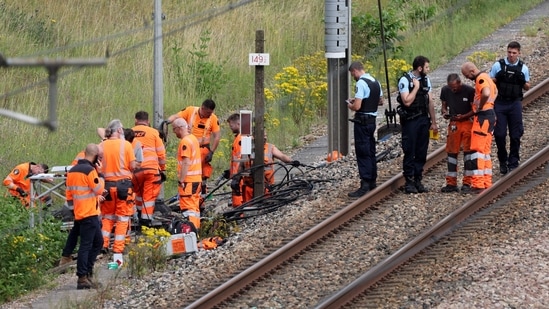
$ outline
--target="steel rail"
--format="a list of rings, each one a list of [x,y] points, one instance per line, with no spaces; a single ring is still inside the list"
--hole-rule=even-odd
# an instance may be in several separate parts
[[[372,206],[394,194],[405,182],[402,171],[364,196],[345,207],[313,228],[285,245],[234,277],[209,292],[190,304],[185,308],[209,308],[216,307],[224,301],[236,296],[241,291],[258,279],[267,274],[316,242],[327,236],[331,232]],[[525,93],[523,101],[523,107],[549,91],[549,78]],[[446,159],[445,145],[429,153],[425,166],[426,171]],[[335,294],[327,299],[335,304],[340,294]],[[514,171],[508,175],[522,175],[521,169],[526,168],[526,164],[522,168]],[[476,198],[482,198],[496,189],[490,189]],[[401,248],[397,253],[404,254]],[[514,179],[514,177],[506,177],[506,179]],[[322,309],[324,302],[319,304]],[[356,292],[353,287],[352,292]],[[498,181],[498,185],[502,182]]]
[[[473,198],[458,209],[418,236],[383,261],[373,267],[356,280],[332,295],[326,298],[314,307],[318,309],[331,308],[339,308],[346,304],[385,277],[390,273],[409,260],[418,253],[437,241],[441,238],[449,233],[458,225],[479,210],[487,205],[494,199],[505,192],[514,184],[549,161],[549,146],[548,145],[524,163],[494,184],[493,186]],[[549,79],[547,79],[525,93],[523,101],[523,107],[528,105],[548,92],[549,92]]]
[[[314,307],[318,309],[331,308],[339,308],[346,304],[385,277],[390,273],[409,260],[418,253],[434,243],[452,231],[461,223],[479,210],[487,205],[510,188],[515,183],[529,174],[539,168],[549,160],[549,146],[547,146],[528,160],[518,168],[512,171],[507,177],[503,177],[490,188],[479,194],[430,228],[415,238],[393,254],[374,266],[360,277],[347,286],[331,296],[325,299]]]

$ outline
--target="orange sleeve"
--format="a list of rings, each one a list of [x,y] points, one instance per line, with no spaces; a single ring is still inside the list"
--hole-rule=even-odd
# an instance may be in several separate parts
[[[189,106],[177,113],[177,114],[180,118],[184,119],[188,122],[192,114],[192,110],[191,106]]]
[[[132,144],[128,142],[126,142],[124,146],[125,147],[126,161],[128,165],[128,168],[131,162],[136,160]]]
[[[211,120],[211,132],[213,132],[215,133],[220,131],[220,127],[218,119],[216,115],[214,114],[213,114],[210,116]]]

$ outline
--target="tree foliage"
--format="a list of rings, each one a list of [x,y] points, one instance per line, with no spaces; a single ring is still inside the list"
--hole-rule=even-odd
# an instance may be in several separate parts
[[[381,22],[377,13],[375,16],[369,13],[364,14],[352,17],[352,47],[353,53],[361,54],[369,58],[382,55],[383,51],[383,45],[381,31]],[[395,44],[404,38],[399,34],[406,29],[403,20],[401,20],[393,9],[387,9],[382,12],[384,34],[385,38],[386,50],[394,54],[403,48]]]

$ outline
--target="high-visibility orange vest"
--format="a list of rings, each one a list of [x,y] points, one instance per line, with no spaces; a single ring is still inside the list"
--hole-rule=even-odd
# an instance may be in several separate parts
[[[28,162],[17,165],[3,181],[4,186],[8,186],[12,183],[23,190],[28,193],[30,192],[31,182],[29,178],[31,173],[31,169],[30,168],[31,164],[36,164],[32,162]],[[19,196],[19,193],[15,190],[9,189],[10,194],[14,196]]]
[[[230,174],[231,177],[235,175],[240,171],[241,161],[241,134],[238,134],[235,138],[232,145],[231,159]]]
[[[178,179],[180,179],[181,167],[183,163],[183,158],[189,158],[191,163],[187,171],[187,173],[184,179],[184,182],[202,182],[202,171],[201,162],[200,147],[197,139],[194,135],[190,134],[181,139],[178,148],[177,156],[178,166]]]
[[[76,156],[71,163],[72,166],[75,166],[78,162],[78,160],[84,159],[85,155],[85,150],[83,150],[79,152]]]
[[[270,163],[274,163],[273,154],[273,149],[274,145],[269,143],[265,143],[264,148],[264,161],[263,159],[264,167],[264,178],[265,184],[274,184],[274,165]],[[247,161],[244,165],[246,169],[250,169],[251,167],[251,162]]]
[[[185,119],[191,129],[191,134],[197,137],[200,146],[207,145],[210,143],[210,139],[211,133],[219,132],[220,128],[217,116],[213,112],[209,118],[201,118],[198,112],[200,107],[190,106],[176,114],[181,118]]]
[[[165,147],[162,141],[159,136],[159,132],[155,129],[144,125],[137,125],[132,128],[135,133],[135,139],[142,143],[143,155],[144,158],[141,164],[141,169],[161,170],[165,170],[166,158],[166,154]]]
[[[103,179],[99,178],[98,174],[92,163],[86,160],[79,160],[77,165],[73,166],[67,174],[66,185],[66,198],[69,208],[73,209],[74,211],[75,220],[79,220],[93,216],[98,216],[100,213],[99,203],[97,197],[103,193],[104,187],[104,183]]]
[[[266,143],[264,147],[264,163],[265,165],[264,169],[265,183],[268,184],[274,184],[274,165],[270,163],[274,163],[273,156],[273,144],[267,143]]]
[[[115,181],[125,179],[132,179],[132,171],[130,165],[131,162],[136,160],[132,145],[127,141],[120,139],[108,139],[102,142],[103,150],[104,152],[102,164],[103,168],[102,172],[106,181]]]
[[[491,88],[490,89],[490,95],[487,101],[483,106],[482,110],[486,110],[493,109],[495,100],[497,96],[497,88],[494,82],[486,72],[482,72],[476,77],[475,82],[475,90],[474,103],[480,103],[482,90],[487,87]],[[478,112],[475,104],[473,104],[473,108],[474,112]]]

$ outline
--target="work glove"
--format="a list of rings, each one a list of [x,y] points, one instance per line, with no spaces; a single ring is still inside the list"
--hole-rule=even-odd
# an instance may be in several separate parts
[[[29,195],[21,188],[19,186],[16,190],[19,194],[22,197],[26,197]]]
[[[233,191],[235,195],[239,196],[241,195],[240,186],[240,179],[236,178],[231,181],[231,188]]]
[[[291,161],[290,164],[291,165],[295,167],[297,167],[301,165],[299,161],[297,160],[293,160],[295,161]]]
[[[205,162],[209,163],[210,162],[212,161],[213,153],[214,152],[210,150],[208,154],[207,154],[205,158]]]
[[[160,171],[159,173],[160,175],[161,183],[166,181],[167,179],[167,177],[165,171]]]
[[[222,175],[223,178],[228,179],[230,178],[230,171],[227,169],[226,171],[225,169]]]

